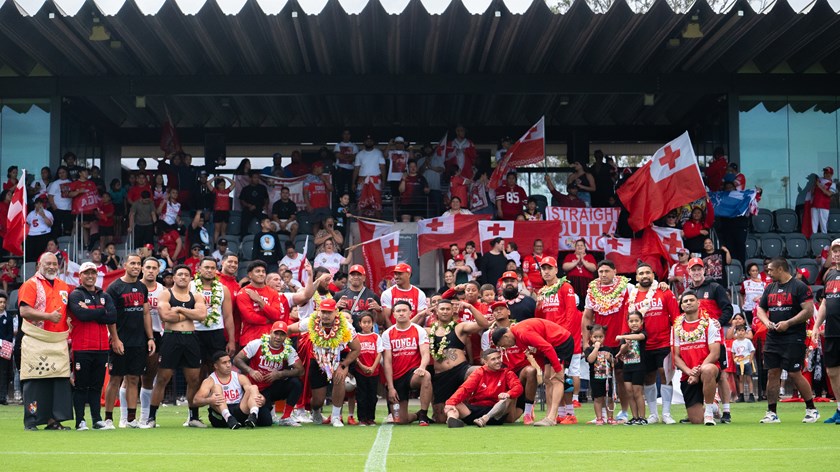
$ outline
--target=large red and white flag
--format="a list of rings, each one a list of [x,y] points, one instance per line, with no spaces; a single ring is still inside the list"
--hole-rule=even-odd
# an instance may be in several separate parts
[[[652,226],[652,229],[659,237],[664,249],[668,254],[671,262],[678,262],[679,259],[678,250],[685,249],[683,238],[683,232],[681,229]]]
[[[160,143],[160,149],[167,155],[183,150],[175,127],[168,111],[168,107],[165,106],[166,120],[162,125]]]
[[[372,222],[365,220],[357,219],[361,242],[369,241],[383,236],[394,231],[394,225],[389,223],[384,223]]]
[[[27,200],[25,183],[26,177],[26,173],[23,169],[23,174],[20,178],[13,194],[6,219],[6,235],[3,240],[3,248],[8,251],[13,255],[23,256],[23,243],[28,233],[28,229],[26,224],[27,206]]]
[[[507,242],[512,241],[516,243],[520,254],[530,254],[535,240],[542,240],[545,254],[554,255],[558,254],[558,238],[562,225],[560,221],[553,221],[479,221],[478,226],[481,251],[485,252],[490,249],[490,241],[497,237],[502,237]]]
[[[478,221],[490,220],[490,215],[452,215],[420,220],[417,228],[418,242],[418,254],[422,255],[436,249],[448,249],[451,244],[458,243],[461,248],[466,241],[475,241],[479,239]]]
[[[59,275],[59,278],[72,287],[80,286],[79,275],[80,264],[73,261],[68,261],[66,271],[65,273]],[[121,277],[125,274],[125,268],[107,272],[108,273],[98,272],[96,286],[104,290],[115,280]]]
[[[450,154],[453,149],[448,141],[448,131],[442,138],[435,149],[435,154],[438,156],[443,157],[446,161],[449,157]]]
[[[649,264],[658,277],[664,276],[667,268],[662,259],[667,261],[669,256],[662,244],[658,235],[650,228],[646,228],[641,238],[636,239],[624,238],[605,237],[601,239],[601,245],[605,253],[605,258],[614,262],[618,273],[628,274],[635,273],[639,261]]]
[[[396,231],[362,244],[362,249],[369,286],[373,290],[378,294],[381,294],[387,286],[386,280],[393,276],[393,269],[397,265],[399,258],[399,242],[400,232]]]
[[[668,143],[653,155],[653,159],[638,170],[618,189],[617,194],[629,213],[628,222],[633,231],[639,231],[666,214],[672,209],[701,198],[707,195],[695,154],[687,130],[683,135]]]
[[[544,116],[534,125],[515,143],[508,149],[503,158],[492,174],[489,183],[490,188],[495,189],[503,182],[508,172],[512,171],[519,167],[538,163],[545,160],[545,139]]]

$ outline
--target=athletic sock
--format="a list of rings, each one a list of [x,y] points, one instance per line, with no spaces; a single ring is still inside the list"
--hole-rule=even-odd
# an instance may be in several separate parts
[[[230,411],[226,407],[226,409],[222,411],[222,415],[224,420],[227,421],[228,419],[231,415]]]
[[[291,405],[287,403],[284,408],[282,416],[283,419],[289,418],[291,416],[295,409],[294,405]],[[253,413],[253,410],[259,411],[257,407],[255,407],[251,409]]]
[[[105,414],[106,420],[110,420],[113,421],[113,411],[106,411]]]
[[[126,388],[121,386],[119,390],[120,412],[120,422],[124,422],[127,421],[127,407]]]
[[[646,403],[651,414],[656,414],[657,410],[656,399],[657,399],[656,384],[650,385],[644,385],[643,389]]]
[[[190,416],[190,420],[199,420],[199,411],[198,407],[191,407],[189,408]]]
[[[156,420],[156,413],[159,407],[159,405],[150,405],[149,416],[148,421],[152,421]]]
[[[813,397],[809,400],[807,400],[805,401],[807,410],[808,409],[815,409],[814,401]]]
[[[565,406],[563,405],[559,405],[558,407],[556,416],[565,416],[566,412]]]
[[[777,412],[777,404],[775,403],[768,403],[768,411],[775,413]]]
[[[141,414],[140,418],[142,422],[148,420],[149,412],[149,407],[151,403],[152,393],[152,389],[141,388],[140,393],[140,399],[141,409],[140,407]]]
[[[575,416],[574,407],[574,405],[570,403],[565,406],[565,414],[568,416]]]
[[[525,403],[524,414],[529,414],[533,415],[533,407],[534,407],[533,403]],[[838,409],[840,412],[840,403],[838,403]]]
[[[127,422],[131,422],[135,420],[136,418],[136,408],[127,408]]]
[[[578,401],[579,401],[579,395],[577,394],[573,394],[572,399],[573,402]]]
[[[332,408],[332,412],[331,414],[333,419],[337,418],[341,419],[341,411],[342,407],[340,406],[333,406]]]
[[[249,410],[249,413],[254,415],[258,415],[259,411],[259,407],[255,406]],[[284,414],[283,418],[287,418],[289,417]],[[294,407],[295,406],[291,406],[292,411]],[[289,406],[286,407],[289,408]]]
[[[730,413],[730,403],[726,402],[728,403],[723,403],[722,406],[723,410],[721,410],[725,413]]]
[[[604,407],[602,407],[602,417],[606,417],[607,415],[607,409]]]
[[[836,402],[836,408],[839,412],[840,410],[840,401]]]
[[[661,385],[660,391],[662,398],[662,411],[663,415],[670,415],[671,406],[673,398],[673,385]]]
[[[704,404],[705,412],[704,410],[704,415],[707,416],[713,416],[713,408],[714,404]]]

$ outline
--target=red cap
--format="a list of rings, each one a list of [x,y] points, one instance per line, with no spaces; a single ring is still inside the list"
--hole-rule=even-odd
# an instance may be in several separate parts
[[[806,268],[802,268],[797,269],[798,274],[799,273],[803,275],[802,276],[806,279],[809,279],[810,277],[810,271]]]
[[[313,163],[313,168],[321,167],[322,168],[324,167],[324,163],[321,161],[317,161]]]
[[[512,271],[505,271],[499,279],[499,281],[504,281],[502,280],[510,278],[514,279],[518,279],[518,276],[516,272]]]
[[[406,273],[410,274],[412,273],[412,269],[410,265],[406,263],[399,263],[394,267],[393,272],[396,273]]]
[[[465,259],[463,254],[459,254],[453,257],[454,262],[455,261],[464,261]]]
[[[364,276],[366,276],[366,271],[364,267],[361,265],[358,264],[351,266],[348,273],[358,272],[359,273]]]
[[[557,262],[555,258],[550,256],[546,256],[548,257],[543,257],[540,262],[540,266],[547,265],[557,268],[558,267]]]
[[[823,169],[823,172],[826,172],[833,176],[834,173],[834,169],[830,166],[828,166]]]
[[[490,305],[491,311],[496,309],[498,307],[504,307],[508,308],[508,303],[505,301],[496,301]]]
[[[699,265],[705,267],[705,265],[702,259],[697,257],[695,257],[690,259],[688,263],[688,267],[691,268],[697,265]]]
[[[153,250],[154,250],[154,246],[151,244],[147,244],[144,246],[146,249]]]
[[[288,331],[287,325],[285,322],[281,321],[278,321],[274,322],[271,328],[271,332],[280,331],[287,333]]]
[[[335,300],[331,299],[324,299],[320,304],[319,310],[322,311],[335,311],[336,309],[336,304]]]

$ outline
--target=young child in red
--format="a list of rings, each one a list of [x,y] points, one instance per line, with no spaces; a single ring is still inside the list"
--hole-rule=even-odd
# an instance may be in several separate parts
[[[0,264],[0,281],[2,281],[3,290],[5,293],[9,293],[8,288],[9,284],[16,283],[19,275],[19,266],[18,268],[16,259],[12,258],[7,261],[7,262]]]
[[[369,311],[363,311],[359,319],[359,325],[362,332],[356,336],[361,346],[361,350],[359,356],[353,365],[356,382],[356,396],[358,419],[360,425],[375,425],[375,412],[377,400],[377,390],[380,379],[380,362],[384,348],[378,334],[373,332],[374,321],[373,314]]]

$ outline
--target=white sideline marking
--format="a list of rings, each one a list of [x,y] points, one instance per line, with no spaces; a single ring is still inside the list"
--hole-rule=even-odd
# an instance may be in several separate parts
[[[387,470],[386,467],[388,453],[392,435],[393,424],[387,424],[379,427],[376,437],[367,457],[364,470],[367,472],[383,472]]]

